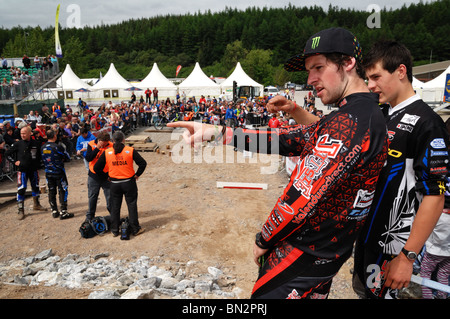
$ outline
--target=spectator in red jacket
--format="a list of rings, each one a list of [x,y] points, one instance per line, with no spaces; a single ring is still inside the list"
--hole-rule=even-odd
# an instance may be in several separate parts
[[[281,127],[281,124],[276,115],[277,114],[273,114],[272,118],[269,120],[268,125],[271,128],[276,128]]]
[[[147,90],[144,92],[146,96],[146,103],[151,103],[151,96],[152,92],[148,87]]]

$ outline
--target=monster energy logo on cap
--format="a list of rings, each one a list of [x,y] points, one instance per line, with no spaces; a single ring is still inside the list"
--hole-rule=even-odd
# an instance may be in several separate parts
[[[318,44],[319,46],[320,36],[316,36],[318,37],[314,37],[312,40],[311,48],[313,49],[317,48]]]
[[[296,55],[287,60],[284,67],[288,71],[305,71],[305,60],[309,55],[324,54],[337,53],[357,58],[355,59],[360,62],[362,57],[361,52],[361,47],[353,34],[347,30],[342,28],[330,28],[318,32],[310,37],[307,42],[302,53]]]

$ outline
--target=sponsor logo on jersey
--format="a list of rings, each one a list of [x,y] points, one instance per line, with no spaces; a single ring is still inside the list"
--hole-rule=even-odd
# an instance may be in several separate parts
[[[437,156],[447,156],[449,155],[447,151],[435,151],[431,150],[431,155],[432,157]]]
[[[297,291],[298,290],[294,289],[291,291],[292,292],[288,294],[287,299],[301,299],[301,297]]]
[[[312,154],[306,157],[303,161],[299,163],[298,172],[293,185],[298,191],[301,191],[303,196],[307,198],[310,198],[313,181],[322,175],[322,171],[330,162],[329,158],[335,158],[341,149],[343,145],[342,141],[331,138],[327,135],[320,136],[314,149]]]
[[[441,166],[443,167],[435,167],[430,169],[430,173],[433,174],[440,174],[447,173],[447,167],[445,166]]]
[[[412,132],[414,127],[410,125],[399,123],[397,126],[398,129],[409,132],[410,133]]]
[[[401,120],[399,121],[406,124],[412,125],[414,126],[420,118],[420,116],[415,115],[405,114]]]
[[[390,141],[392,141],[394,139],[395,135],[396,132],[394,131],[389,130],[388,133],[389,142]]]
[[[353,205],[354,208],[365,208],[370,206],[374,197],[375,190],[370,192],[370,191],[362,189],[359,189]]]
[[[435,139],[431,141],[430,145],[434,148],[437,149],[441,149],[446,148],[445,142],[443,138],[435,138]]]

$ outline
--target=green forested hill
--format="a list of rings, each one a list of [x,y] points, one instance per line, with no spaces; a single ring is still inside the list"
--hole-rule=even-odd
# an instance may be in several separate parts
[[[303,83],[306,74],[285,72],[282,67],[284,60],[302,51],[305,41],[315,32],[328,27],[337,26],[348,28],[357,36],[364,50],[369,48],[377,39],[384,38],[397,39],[409,47],[416,62],[429,61],[431,52],[433,61],[450,60],[450,0],[442,0],[428,3],[411,4],[396,10],[383,9],[380,13],[381,28],[368,28],[366,22],[371,13],[330,6],[327,11],[317,6],[303,7],[290,6],[282,8],[257,8],[253,7],[243,10],[228,8],[215,14],[208,11],[182,15],[171,15],[127,20],[118,24],[81,28],[60,28],[59,32],[64,56],[60,61],[62,66],[69,63],[79,77],[98,77],[100,70],[104,75],[112,61],[123,76],[128,79],[141,79],[146,76],[155,61],[166,77],[175,77],[176,65],[183,65],[179,77],[187,76],[197,61],[207,75],[226,77],[232,72],[236,62],[240,61],[245,71],[258,82],[265,84],[282,84],[288,81]],[[0,29],[0,53],[7,57],[20,57],[26,52],[29,56],[54,54],[54,28],[15,27],[11,29]],[[28,33],[26,51],[24,32]]]

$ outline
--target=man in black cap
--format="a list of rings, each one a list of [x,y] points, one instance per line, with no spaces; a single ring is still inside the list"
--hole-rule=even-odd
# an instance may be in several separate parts
[[[333,103],[339,106],[338,110],[320,119],[310,115],[292,101],[280,96],[272,98],[269,104],[269,110],[274,113],[280,110],[291,114],[298,123],[307,122],[311,125],[297,125],[272,129],[236,129],[182,122],[170,123],[171,127],[184,127],[188,129],[184,136],[187,143],[209,140],[220,140],[235,147],[255,152],[277,153],[284,156],[300,156],[299,160],[283,193],[279,198],[256,238],[253,250],[255,262],[260,266],[259,275],[252,292],[252,298],[327,298],[332,280],[344,262],[351,256],[353,245],[359,230],[364,222],[371,204],[378,176],[386,160],[387,154],[387,133],[376,95],[370,93],[361,75],[361,48],[355,37],[346,29],[334,28],[321,31],[307,41],[304,52],[291,58],[284,67],[289,71],[308,70],[308,83],[314,86],[324,104]]]
[[[319,79],[315,76],[308,76],[308,84],[313,85],[317,91],[317,95],[321,100],[323,104],[335,104],[347,95],[353,86],[357,86],[359,90],[366,91],[364,80],[365,75],[362,65],[362,49],[357,39],[353,34],[342,28],[331,28],[321,31],[309,38],[302,53],[294,56],[285,63],[285,69],[290,72],[303,71],[308,71],[309,74],[319,74],[324,71],[324,66],[329,66],[330,62],[336,64],[337,68],[334,72],[340,72],[344,66],[344,62],[350,62],[351,58],[354,58],[354,64],[350,65],[356,72],[356,76],[348,79],[344,77],[337,79],[325,85],[323,80]],[[318,121],[319,117],[296,105],[295,101],[286,99],[282,96],[276,96],[268,102],[267,106],[269,111],[273,112],[282,111],[290,113],[299,124],[308,124]],[[305,60],[310,57],[311,70],[308,70],[305,65]]]

